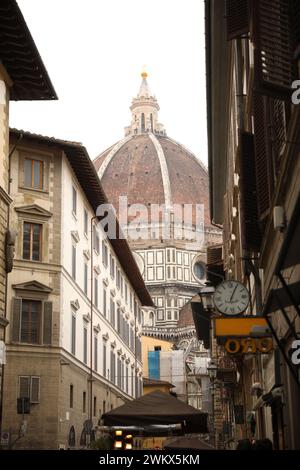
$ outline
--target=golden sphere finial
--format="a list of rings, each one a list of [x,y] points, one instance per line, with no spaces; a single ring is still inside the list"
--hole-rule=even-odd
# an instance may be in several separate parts
[[[146,72],[146,68],[144,65],[143,68],[141,75],[142,78],[145,79],[148,77],[148,73]]]

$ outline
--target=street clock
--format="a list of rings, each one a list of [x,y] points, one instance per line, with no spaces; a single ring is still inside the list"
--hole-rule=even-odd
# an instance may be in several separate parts
[[[232,316],[238,315],[245,311],[248,306],[250,298],[248,289],[241,283],[237,281],[233,280],[226,280],[219,284],[216,289],[213,298],[216,309],[221,313],[225,315]]]

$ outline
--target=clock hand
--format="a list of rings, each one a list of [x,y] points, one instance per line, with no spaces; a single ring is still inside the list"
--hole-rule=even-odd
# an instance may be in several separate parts
[[[233,291],[233,292],[230,298],[230,303],[232,301],[234,294],[238,286],[238,284],[237,284]]]

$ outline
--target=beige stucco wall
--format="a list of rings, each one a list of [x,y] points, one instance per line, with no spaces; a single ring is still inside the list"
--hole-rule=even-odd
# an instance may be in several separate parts
[[[143,375],[144,377],[148,377],[148,351],[154,351],[154,347],[156,346],[160,346],[161,347],[161,351],[171,351],[172,349],[173,343],[163,340],[150,337],[146,336],[142,336],[142,357],[143,371]]]

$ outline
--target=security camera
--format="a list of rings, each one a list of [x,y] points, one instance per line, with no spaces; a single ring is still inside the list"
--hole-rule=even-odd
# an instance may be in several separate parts
[[[274,398],[275,397],[281,397],[282,395],[283,390],[282,387],[277,387],[275,388],[274,388],[271,392]]]

